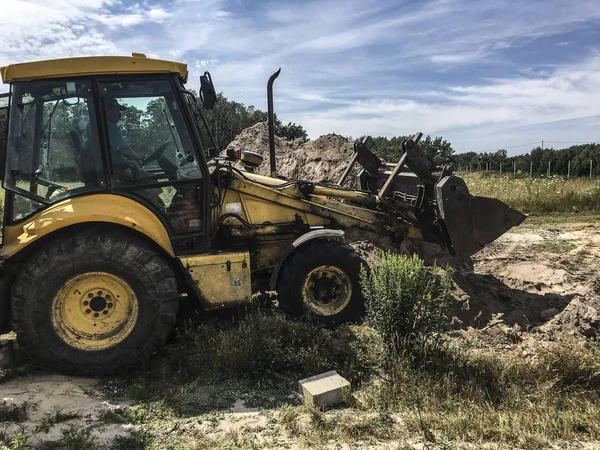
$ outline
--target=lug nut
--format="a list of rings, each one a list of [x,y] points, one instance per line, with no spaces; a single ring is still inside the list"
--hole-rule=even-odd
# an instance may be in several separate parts
[[[107,315],[108,313],[107,309],[106,311],[105,309],[103,312],[104,315]]]
[[[110,299],[110,295],[106,295],[105,297],[107,301],[108,300]]]
[[[112,303],[108,303],[107,307],[108,305],[108,308],[112,308],[113,304]]]
[[[82,303],[86,306],[90,303],[87,301],[85,301]]]
[[[88,314],[91,313],[91,309],[86,309],[86,311],[84,311]]]
[[[98,291],[97,294],[98,296],[102,296],[103,292],[102,294],[102,291]]]
[[[89,293],[88,296],[89,298],[93,298],[93,294],[91,293]]]
[[[99,313],[94,313],[94,317],[99,317]]]

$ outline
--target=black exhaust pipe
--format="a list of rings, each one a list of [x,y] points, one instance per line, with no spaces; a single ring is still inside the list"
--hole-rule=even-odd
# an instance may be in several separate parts
[[[279,75],[281,71],[280,67],[269,79],[267,85],[268,114],[269,147],[270,153],[270,176],[276,179],[277,175],[276,167],[275,148],[274,112],[273,103],[273,84],[275,80]]]

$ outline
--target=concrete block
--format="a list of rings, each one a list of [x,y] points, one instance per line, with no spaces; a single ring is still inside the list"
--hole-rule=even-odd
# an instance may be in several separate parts
[[[305,403],[311,403],[320,406],[329,406],[343,402],[350,391],[350,383],[335,371],[331,371],[325,373],[304,379],[299,381],[299,393],[303,396]]]

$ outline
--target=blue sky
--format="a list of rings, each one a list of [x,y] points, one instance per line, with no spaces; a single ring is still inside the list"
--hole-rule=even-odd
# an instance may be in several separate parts
[[[275,108],[282,120],[302,123],[312,138],[330,132],[356,137],[364,134],[392,136],[420,131],[449,139],[457,151],[508,149],[511,154],[530,150],[531,146],[513,147],[525,143],[545,141],[547,146],[564,147],[570,142],[600,141],[600,1],[596,0],[497,0],[475,1],[453,0],[411,1],[371,0],[274,1],[224,0],[168,0],[146,1],[114,0],[0,0],[0,65],[37,59],[100,54],[125,55],[135,51],[154,57],[188,62],[191,72],[190,87],[198,88],[198,76],[205,70],[211,71],[217,89],[231,99],[266,109],[266,79],[279,66],[283,71],[275,86]]]

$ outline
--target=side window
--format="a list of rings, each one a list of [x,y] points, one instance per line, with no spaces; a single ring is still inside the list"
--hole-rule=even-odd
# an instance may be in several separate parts
[[[155,80],[126,83],[106,83],[101,86],[103,94],[111,161],[115,184],[121,185],[150,184],[189,179],[197,179],[202,177],[180,106],[176,100],[171,84],[168,80]]]
[[[10,97],[10,93],[0,94],[0,161],[3,161],[5,156],[6,148],[7,140],[6,142],[7,135],[8,117]]]
[[[31,200],[32,207],[44,203],[59,201],[82,192],[101,188],[102,167],[98,135],[96,130],[91,85],[89,81],[56,81],[20,83],[16,85],[12,99],[6,162],[5,187],[14,191]],[[26,209],[18,214],[24,217],[29,213]],[[20,217],[13,217],[14,221]]]

